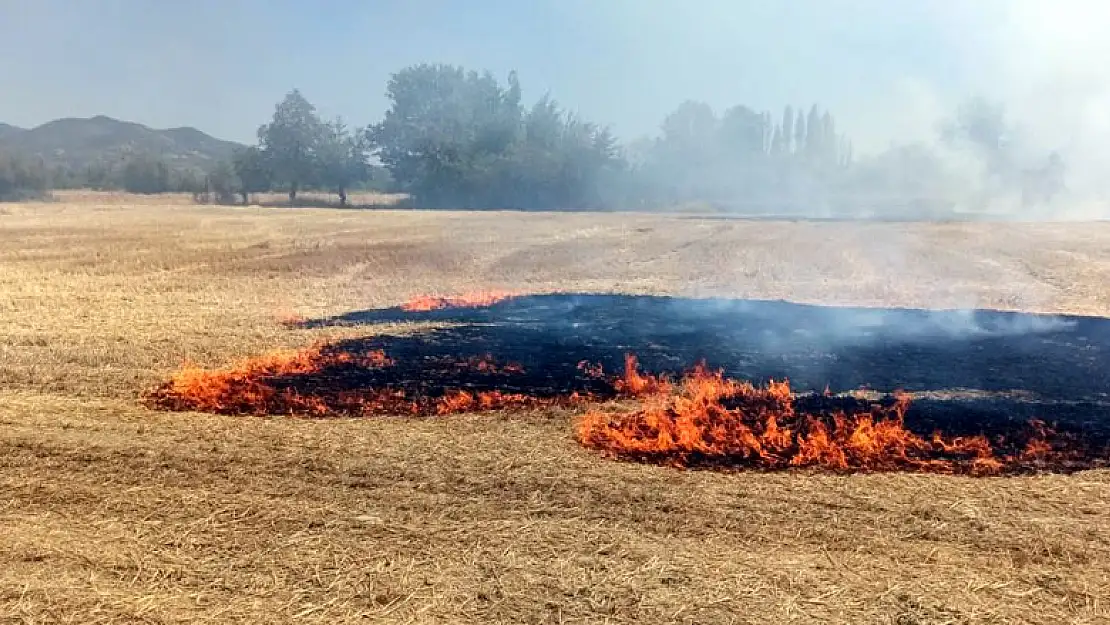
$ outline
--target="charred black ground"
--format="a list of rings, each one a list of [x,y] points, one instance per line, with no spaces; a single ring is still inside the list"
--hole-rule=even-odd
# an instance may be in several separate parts
[[[787,378],[799,392],[870,390],[884,394],[901,388],[916,395],[905,423],[923,434],[937,427],[954,434],[1014,432],[1016,425],[1037,417],[1065,432],[1081,434],[1087,445],[1104,447],[1110,439],[1110,320],[1088,317],[1049,316],[985,310],[945,311],[832,307],[765,301],[584,294],[518,296],[487,307],[410,312],[394,309],[368,310],[304,322],[305,327],[413,321],[449,322],[453,326],[408,336],[379,336],[336,343],[331,349],[356,352],[382,348],[397,364],[374,372],[351,368],[331,373],[326,381],[297,378],[282,382],[300,391],[311,392],[313,384],[395,386],[434,395],[443,387],[524,392],[540,396],[559,396],[575,390],[605,397],[610,386],[582,372],[581,361],[599,364],[609,373],[621,372],[624,353],[636,353],[645,371],[678,373],[702,360],[730,376],[757,381]],[[499,363],[520,363],[525,373],[480,371],[445,364],[489,354]],[[813,409],[830,409],[853,399],[816,397],[801,400]]]

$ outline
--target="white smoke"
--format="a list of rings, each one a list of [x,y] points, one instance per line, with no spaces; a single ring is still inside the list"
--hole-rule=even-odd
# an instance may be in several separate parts
[[[1110,165],[1110,63],[1105,62],[1110,56],[1110,4],[1092,0],[985,0],[981,2],[934,2],[941,23],[964,39],[963,57],[952,73],[969,77],[972,84],[957,86],[921,81],[908,66],[906,79],[891,87],[892,112],[872,120],[903,136],[915,134],[928,138],[930,121],[951,112],[959,98],[980,97],[1003,105],[1008,119],[1015,129],[1018,155],[1032,165],[1052,151],[1058,152],[1065,162],[1067,191],[1039,215],[1057,219],[1110,217],[1110,181],[1105,173]],[[1017,210],[1006,198],[994,198],[1000,210]],[[959,164],[966,171],[975,171],[976,164],[965,160]],[[945,156],[953,162],[961,156],[948,151]]]

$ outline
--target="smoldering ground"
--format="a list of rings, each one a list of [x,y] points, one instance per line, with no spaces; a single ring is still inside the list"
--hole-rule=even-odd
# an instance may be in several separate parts
[[[981,310],[948,311],[817,306],[777,301],[710,299],[602,294],[553,294],[514,297],[487,307],[410,312],[394,309],[356,311],[335,317],[305,321],[307,327],[410,321],[450,323],[451,327],[405,337],[373,339],[368,343],[410,356],[439,353],[461,355],[490,353],[535,369],[572,372],[581,360],[597,361],[610,370],[619,370],[624,353],[635,353],[648,371],[680,371],[702,361],[733,376],[753,380],[788,378],[800,390],[871,388],[886,392],[900,388],[917,391],[972,389],[995,392],[1023,391],[1048,400],[1104,399],[1110,386],[1110,354],[1102,347],[1110,342],[1110,322],[1094,317],[1056,316]]]

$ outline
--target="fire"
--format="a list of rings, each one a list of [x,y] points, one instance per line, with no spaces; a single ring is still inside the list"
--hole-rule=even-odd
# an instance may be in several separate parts
[[[481,390],[451,387],[452,379],[459,387],[466,376],[500,385],[512,385],[513,380],[525,374],[524,366],[514,362],[500,363],[489,354],[462,358],[427,356],[414,376],[400,371],[402,379],[380,384],[359,382],[367,376],[390,370],[397,363],[380,350],[352,353],[324,343],[300,351],[284,350],[245,360],[225,369],[208,370],[188,364],[147,396],[147,404],[159,409],[241,415],[364,416],[407,414],[416,415],[439,415],[463,412],[548,407],[578,404],[593,396],[589,392],[541,396],[533,393],[510,391],[497,388]],[[430,379],[445,379],[442,386],[427,383]]]
[[[531,372],[518,363],[497,361],[490,353],[465,357],[421,356],[417,362],[398,362],[380,349],[357,348],[347,344],[320,344],[301,351],[279,351],[213,371],[188,365],[147,396],[149,404],[161,409],[243,415],[294,415],[316,417],[399,415],[435,416],[466,412],[588,406],[577,424],[577,442],[612,458],[684,467],[747,468],[765,470],[812,468],[835,471],[902,471],[994,475],[1037,469],[1105,465],[1105,451],[1092,454],[1081,442],[1056,433],[1041,422],[1031,422],[1027,431],[1010,431],[1003,437],[918,434],[905,426],[910,397],[899,394],[883,402],[833,397],[829,391],[796,397],[787,381],[772,381],[760,387],[699,366],[677,379],[640,372],[636,356],[627,355],[623,375],[609,375],[597,364],[579,362],[573,380],[553,386],[548,371]]]
[[[938,432],[926,438],[906,429],[904,418],[910,403],[908,396],[899,394],[891,405],[871,404],[867,409],[849,413],[841,409],[800,413],[788,382],[772,382],[761,388],[708,371],[702,365],[673,385],[654,381],[650,390],[640,394],[639,406],[629,412],[595,409],[588,411],[578,422],[577,437],[580,443],[616,458],[687,467],[719,467],[769,469],[808,467],[837,471],[908,471],[995,475],[1073,461],[1080,454],[1064,440],[1052,441],[1055,433],[1039,422],[1032,423],[1024,444],[1013,450],[1013,441],[994,444],[985,436],[949,437]]]
[[[262,356],[245,360],[228,369],[208,370],[188,363],[148,397],[153,405],[164,409],[236,414],[276,414],[295,413],[321,415],[328,413],[327,407],[316,398],[304,395],[291,389],[279,389],[272,381],[276,379],[306,375],[337,367],[379,368],[391,365],[392,361],[380,349],[361,354],[331,350],[323,343],[304,350],[278,350]]]
[[[423,295],[412,299],[401,305],[401,309],[408,312],[421,312],[452,308],[474,308],[490,306],[501,301],[517,296],[519,293],[508,291],[477,291],[456,296],[446,297]]]
[[[614,381],[614,385],[619,393],[635,397],[652,394],[657,395],[665,394],[670,391],[671,386],[665,378],[641,374],[638,368],[638,361],[634,354],[626,354],[625,359],[625,372],[622,377]],[[597,374],[603,375],[599,367]]]

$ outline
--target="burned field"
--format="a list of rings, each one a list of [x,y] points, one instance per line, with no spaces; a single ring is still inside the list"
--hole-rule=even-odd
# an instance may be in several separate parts
[[[578,427],[578,441],[611,457],[686,467],[777,469],[811,467],[839,470],[904,470],[985,475],[1043,470],[1067,472],[1104,466],[1110,459],[1110,322],[1096,318],[1042,316],[992,311],[936,311],[805,306],[783,302],[587,294],[522,295],[485,293],[451,298],[421,297],[393,309],[360,311],[333,318],[300,321],[306,327],[434,320],[449,327],[411,335],[356,338],[247,361],[226,371],[184,370],[148,397],[154,407],[233,414],[327,416],[440,415],[461,412],[586,406]]]

